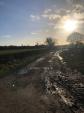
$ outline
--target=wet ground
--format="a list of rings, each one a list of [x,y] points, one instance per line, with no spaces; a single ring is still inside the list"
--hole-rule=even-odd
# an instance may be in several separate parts
[[[61,50],[56,52],[51,52],[48,54],[40,58],[31,64],[18,71],[15,75],[11,75],[4,78],[0,79],[0,113],[84,113],[84,75],[83,75],[76,70],[73,70],[73,71],[69,68],[68,68],[66,63],[62,61],[64,60],[63,59],[60,55]]]

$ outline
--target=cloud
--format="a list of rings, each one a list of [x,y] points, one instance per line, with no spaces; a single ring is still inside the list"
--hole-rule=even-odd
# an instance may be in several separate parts
[[[84,9],[83,5],[77,4],[79,5],[75,5],[73,10],[72,11],[73,17],[78,20],[81,21],[83,21],[84,19]]]
[[[13,36],[9,35],[2,35],[1,38],[11,38]]]
[[[72,10],[68,9],[69,10],[65,9],[59,9],[59,11],[57,11],[58,15],[62,16],[60,17],[62,18],[58,18],[61,19],[58,21],[64,21],[68,19],[75,19],[79,21],[80,24],[82,22],[83,24],[84,18],[84,9],[83,5],[79,4],[77,4],[75,5],[70,9]]]
[[[73,2],[73,0],[66,0],[67,4],[72,4]]]
[[[30,18],[33,20],[31,21],[40,20],[40,16],[36,15],[32,15],[31,13]]]
[[[81,0],[66,0],[66,2],[70,5],[71,4],[72,5],[81,4]]]
[[[42,17],[50,20],[57,20],[61,18],[61,16],[57,14],[42,14]]]
[[[42,30],[38,30],[38,31],[31,32],[32,35],[37,35],[42,33]]]
[[[40,33],[38,32],[31,32],[32,35],[36,35]]]
[[[84,23],[84,7],[80,4],[75,4],[75,5],[71,7],[71,10],[70,8],[68,9],[61,8],[58,10],[54,10],[56,9],[50,8],[45,10],[39,15],[33,15],[29,16],[33,19],[31,20],[37,20],[46,21],[46,25],[49,31],[49,29],[52,29],[56,31],[61,30],[62,27],[63,29],[63,25],[64,21],[66,21],[68,19],[75,19],[80,23],[78,24]],[[39,31],[35,32],[30,33],[33,35],[41,34],[45,32]],[[67,0],[68,4],[69,2],[72,3],[72,0]],[[47,31],[46,34],[48,33]]]
[[[47,14],[52,12],[52,9],[46,9],[45,11],[44,9],[44,14]]]
[[[53,27],[55,24],[56,23],[51,22],[53,23],[49,22],[48,25]]]
[[[31,32],[32,35],[37,35],[45,33],[48,33],[50,31],[47,29],[43,30],[39,30],[34,32]]]
[[[72,11],[77,13],[81,13],[84,12],[84,6],[83,5],[77,4],[76,6],[75,4]]]
[[[49,14],[49,13],[47,12],[51,10],[50,9],[46,10],[46,13],[45,11],[40,15],[30,15],[30,19],[31,17],[32,21],[41,20],[39,19],[43,19],[52,20],[50,21],[56,20],[56,21],[60,19],[61,17],[61,15],[54,13]]]

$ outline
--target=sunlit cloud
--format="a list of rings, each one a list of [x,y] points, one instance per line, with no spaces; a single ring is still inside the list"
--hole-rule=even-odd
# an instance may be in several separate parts
[[[61,16],[57,14],[43,14],[42,17],[46,19],[53,20],[57,20],[61,18]]]
[[[67,14],[68,13],[70,13],[70,10],[65,10],[67,9],[60,8],[60,9],[55,12],[61,16],[63,16]]]
[[[84,6],[79,4],[75,5],[74,4],[72,12],[75,13],[73,12],[80,13],[84,12]]]

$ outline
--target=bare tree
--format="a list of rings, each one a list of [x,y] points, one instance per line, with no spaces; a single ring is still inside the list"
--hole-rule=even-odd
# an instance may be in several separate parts
[[[77,44],[79,41],[80,43],[84,42],[84,35],[77,32],[73,32],[75,33],[70,34],[67,39],[68,42],[72,44]]]
[[[55,40],[53,38],[49,37],[47,37],[46,40],[46,44],[50,47],[54,47],[55,45]]]

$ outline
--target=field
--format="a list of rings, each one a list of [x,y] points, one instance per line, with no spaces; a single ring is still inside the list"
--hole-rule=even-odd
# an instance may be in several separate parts
[[[5,55],[9,54],[7,55],[11,54],[9,55],[19,53],[32,51],[36,51],[37,49],[18,49],[20,50],[15,49],[13,50],[2,50],[0,51],[0,55]],[[38,49],[38,50],[39,50],[40,49]]]
[[[19,48],[12,49],[8,49],[0,50],[0,77],[1,77],[8,74],[13,71],[15,72],[16,70],[32,62],[38,58],[42,56],[41,55],[47,52],[47,49],[45,48],[33,48],[35,47],[31,48],[27,49],[29,48],[21,48],[17,49]]]

